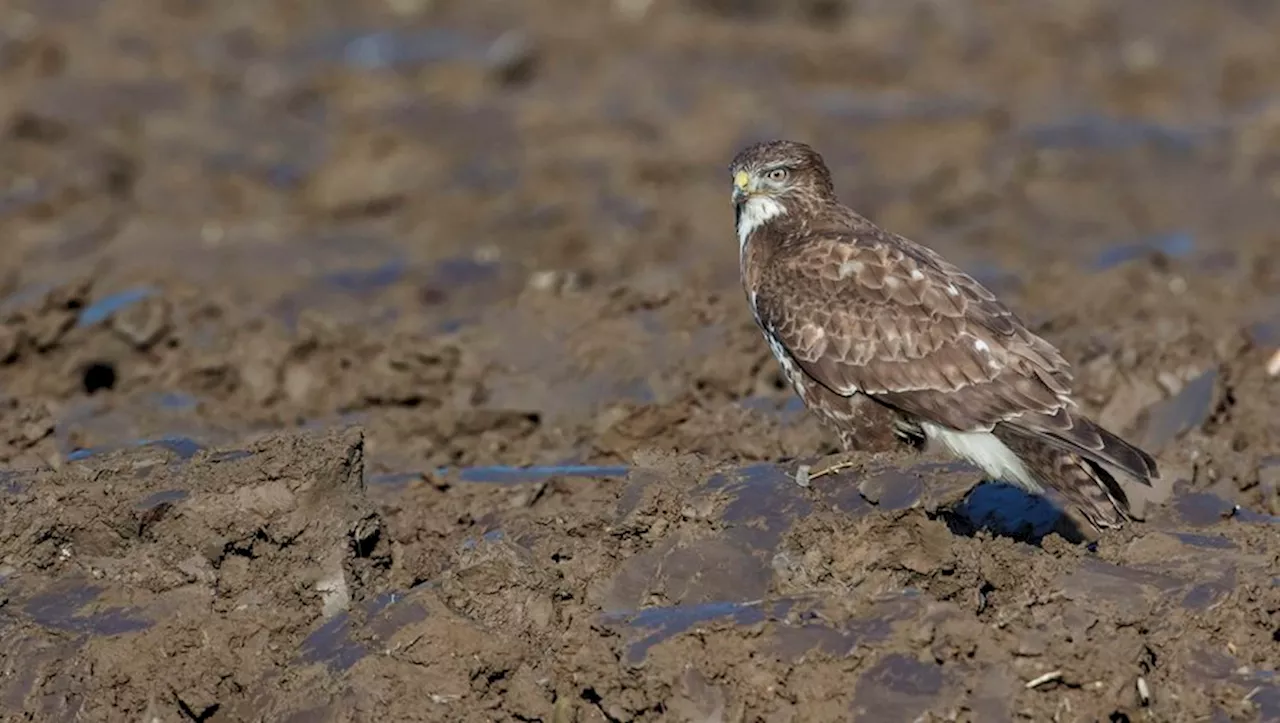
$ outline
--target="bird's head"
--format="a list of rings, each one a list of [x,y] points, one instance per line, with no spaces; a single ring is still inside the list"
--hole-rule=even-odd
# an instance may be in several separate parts
[[[802,210],[812,210],[835,199],[831,176],[821,156],[808,145],[796,141],[776,140],[750,145],[738,153],[730,165],[732,181],[732,195],[739,234],[743,239],[761,225],[779,216],[793,215]]]

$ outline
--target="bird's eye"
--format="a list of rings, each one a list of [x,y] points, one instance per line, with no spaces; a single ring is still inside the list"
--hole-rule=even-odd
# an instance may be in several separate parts
[[[773,182],[780,182],[786,179],[788,175],[787,169],[783,167],[778,167],[770,170],[765,174],[767,179]]]

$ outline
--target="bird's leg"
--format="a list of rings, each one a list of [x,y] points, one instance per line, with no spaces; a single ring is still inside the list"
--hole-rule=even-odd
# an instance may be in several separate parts
[[[799,486],[808,488],[813,480],[826,475],[833,474],[857,466],[857,462],[850,460],[840,460],[828,465],[822,465],[815,472],[812,465],[804,464],[798,465],[794,479]]]

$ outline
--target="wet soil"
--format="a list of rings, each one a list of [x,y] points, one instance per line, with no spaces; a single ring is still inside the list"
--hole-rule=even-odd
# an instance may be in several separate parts
[[[1280,383],[1266,368],[1280,344],[1280,10],[1258,2],[1079,2],[1002,3],[669,1],[192,3],[179,0],[41,0],[0,8],[0,536],[0,719],[43,721],[1204,721],[1280,721]],[[1075,364],[1082,407],[1156,454],[1173,490],[1147,507],[1144,522],[1078,545],[1051,504],[981,480],[975,469],[870,440],[851,469],[801,490],[788,479],[798,462],[835,452],[834,440],[796,406],[753,325],[739,289],[724,166],[743,142],[778,134],[812,141],[832,164],[841,196],[879,222],[933,246],[990,285]]]

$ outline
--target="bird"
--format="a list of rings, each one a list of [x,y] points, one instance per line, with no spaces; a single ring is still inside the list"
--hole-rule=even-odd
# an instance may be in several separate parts
[[[1033,332],[987,288],[930,248],[886,230],[839,201],[827,163],[810,145],[790,139],[752,143],[737,153],[729,166],[742,282],[752,314],[782,372],[807,409],[836,433],[844,449],[853,449],[871,426],[891,426],[894,440],[970,462],[991,479],[1014,485],[1037,497],[1051,490],[1098,531],[1117,528],[1134,518],[1124,486],[1149,486],[1160,475],[1153,456],[1088,419],[1072,396],[1073,370],[1057,348]],[[800,485],[853,464],[846,462],[815,471],[802,464],[795,475]]]

